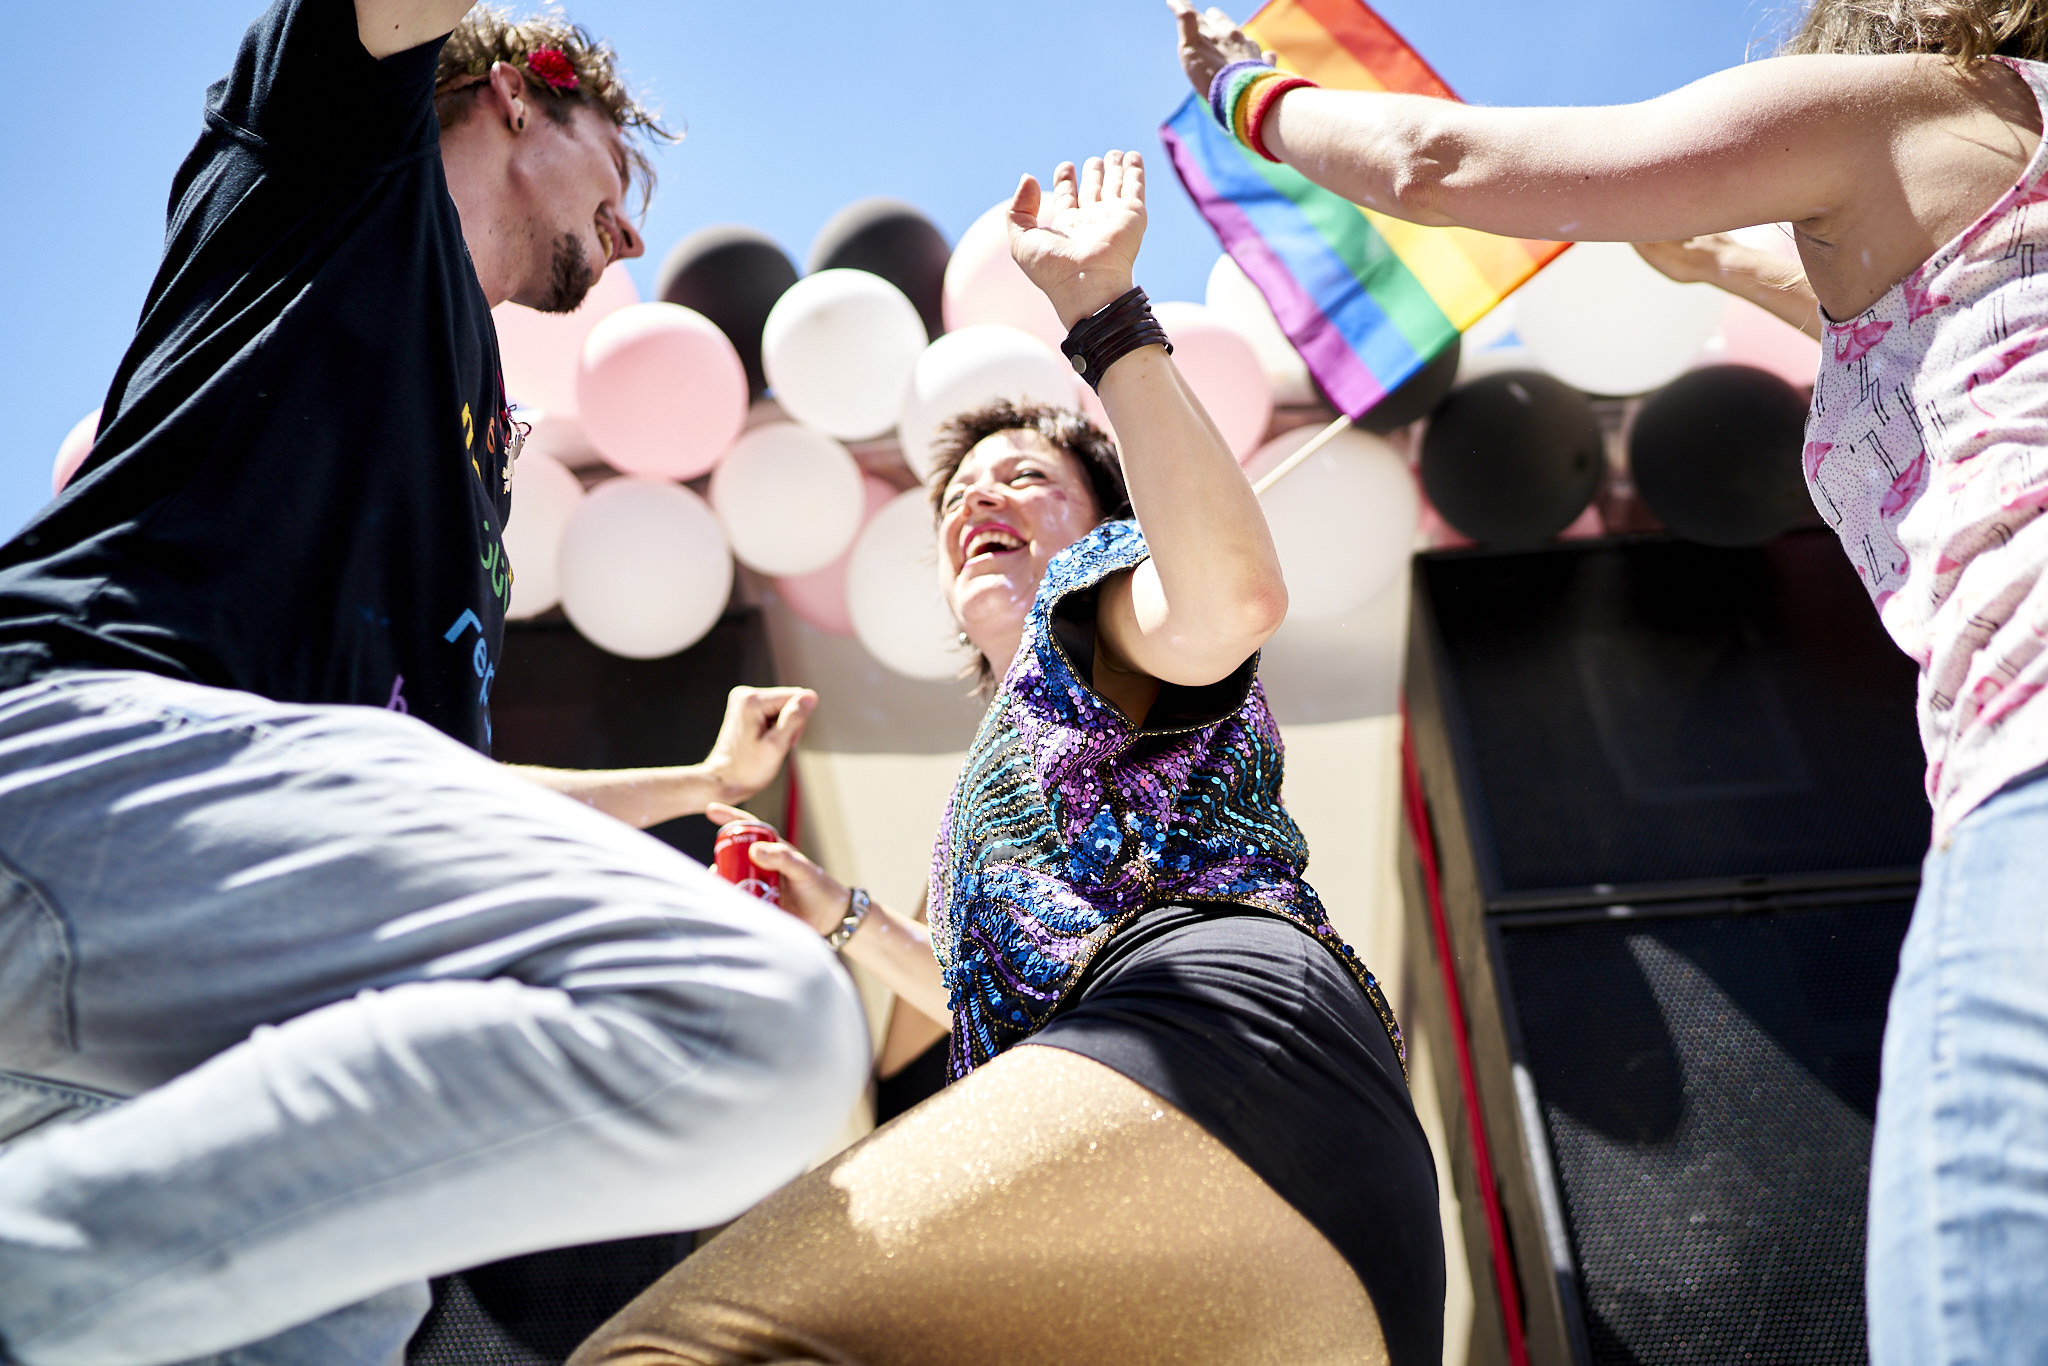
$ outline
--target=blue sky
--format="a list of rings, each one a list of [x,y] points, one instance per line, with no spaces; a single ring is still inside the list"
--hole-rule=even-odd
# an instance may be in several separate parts
[[[1013,186],[1017,175],[1114,146],[1140,148],[1156,166],[1151,229],[1140,278],[1155,298],[1199,298],[1217,248],[1158,154],[1157,126],[1184,94],[1164,0],[891,0],[865,8],[802,0],[750,0],[714,5],[682,0],[572,0],[568,14],[617,46],[627,71],[690,135],[657,155],[662,187],[645,223],[651,250],[636,272],[646,293],[661,255],[684,234],[714,222],[747,222],[778,238],[801,265],[815,231],[845,202],[880,193],[918,204],[951,239]],[[0,534],[13,531],[48,497],[48,469],[63,433],[101,400],[158,260],[168,182],[198,130],[204,87],[224,71],[259,0],[106,0],[83,11],[52,4],[20,5],[11,20],[10,135],[0,141],[0,172],[16,206],[0,219],[0,258],[11,262],[0,311],[0,399],[10,439],[0,445]],[[1383,0],[1378,7],[1468,100],[1492,104],[1607,103],[1641,99],[1742,60],[1751,47],[1766,47],[1783,13],[1782,0]],[[347,91],[335,90],[335,118],[347,118]]]

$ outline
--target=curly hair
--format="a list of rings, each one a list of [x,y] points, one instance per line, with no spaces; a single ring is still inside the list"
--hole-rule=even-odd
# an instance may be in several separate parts
[[[656,113],[632,94],[619,74],[616,52],[554,9],[515,21],[506,10],[481,3],[470,10],[449,36],[440,52],[435,81],[437,118],[444,129],[457,126],[469,116],[473,95],[496,63],[504,62],[520,71],[538,109],[557,124],[568,124],[575,106],[594,108],[619,128],[648,141],[678,141]],[[653,187],[654,172],[643,148],[630,138],[626,145],[630,179],[644,207]],[[535,71],[531,57],[551,51],[561,54],[573,76],[572,81],[550,80]]]
[[[941,427],[932,447],[932,465],[926,483],[936,525],[941,519],[945,490],[969,452],[987,438],[1008,431],[1032,431],[1076,460],[1087,478],[1098,509],[1098,524],[1133,515],[1115,443],[1080,411],[1035,402],[1017,403],[1002,399],[956,416]],[[977,652],[967,674],[975,683],[978,696],[991,696],[998,681],[987,657]]]
[[[1784,55],[1836,54],[1869,55],[1921,53],[1944,55],[1961,64],[1993,55],[2048,61],[2048,0],[1815,0],[1780,51]]]

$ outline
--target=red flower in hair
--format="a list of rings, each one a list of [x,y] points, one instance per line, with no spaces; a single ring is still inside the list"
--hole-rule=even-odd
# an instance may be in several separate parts
[[[547,47],[535,49],[528,54],[526,64],[528,71],[552,89],[559,91],[575,89],[581,83],[572,63],[560,49]]]

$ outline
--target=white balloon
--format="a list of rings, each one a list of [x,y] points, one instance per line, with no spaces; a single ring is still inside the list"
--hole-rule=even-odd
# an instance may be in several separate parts
[[[1724,312],[1725,296],[1710,285],[1674,283],[1646,263],[1625,243],[1579,243],[1542,270],[1517,294],[1516,329],[1537,364],[1570,385],[1595,394],[1633,396],[1662,386],[1690,367],[1716,329]]]
[[[1420,510],[1420,494],[1406,461],[1385,440],[1356,429],[1345,430],[1263,495],[1261,501],[1278,553],[1288,592],[1290,620],[1333,620],[1357,609],[1392,582],[1412,554]],[[1313,438],[1322,429],[1311,424],[1288,432],[1268,443],[1247,462],[1247,474],[1255,481]]]
[[[901,393],[928,338],[915,307],[896,286],[868,272],[831,268],[800,280],[777,300],[766,319],[762,336],[762,359],[766,377],[779,402],[792,418],[843,439],[865,439],[883,434],[896,424]]]
[[[561,542],[559,565],[563,609],[577,630],[604,650],[630,658],[655,658],[675,653],[702,638],[719,619],[729,598],[733,574],[732,562],[716,515],[698,494],[665,480],[627,475],[592,488],[571,517]]]
[[[1011,255],[1008,232],[1009,201],[1005,200],[986,211],[961,235],[949,259],[942,282],[942,314],[949,333],[974,325],[999,325],[1019,328],[1055,349],[1067,334],[1051,302],[1027,277]]]
[[[1173,344],[1175,365],[1237,458],[1243,461],[1256,451],[1270,424],[1273,406],[1272,386],[1250,342],[1206,306],[1187,302],[1168,301],[1156,304],[1153,311]]]
[[[918,357],[901,404],[899,436],[905,461],[921,481],[931,470],[931,446],[940,426],[953,418],[998,399],[1076,407],[1082,386],[1069,361],[1055,349],[1016,329],[992,324],[962,327],[937,339]]]
[[[1320,395],[1302,358],[1281,328],[1263,294],[1231,257],[1222,254],[1211,269],[1205,291],[1205,304],[1223,321],[1240,333],[1251,345],[1271,385],[1273,402],[1282,405],[1305,405],[1320,402]]]
[[[548,610],[560,602],[559,552],[565,529],[585,495],[581,482],[569,468],[545,452],[531,450],[530,445],[521,451],[514,465],[511,510],[502,537],[505,553],[514,573],[507,618],[530,618]]]
[[[861,528],[864,502],[860,467],[844,446],[824,434],[784,421],[752,428],[726,455],[710,477],[709,498],[724,527],[736,558],[753,569],[776,576],[801,575],[824,567],[844,554]]]
[[[544,453],[571,470],[601,466],[606,462],[591,442],[575,414],[561,410],[519,409],[514,412],[514,418],[527,424],[528,432],[520,453],[521,458],[530,453]]]
[[[864,647],[889,669],[913,678],[936,680],[958,675],[969,658],[958,643],[959,626],[939,591],[936,542],[930,504],[924,490],[914,488],[895,497],[870,520],[855,542],[848,564],[847,597],[855,633]]]

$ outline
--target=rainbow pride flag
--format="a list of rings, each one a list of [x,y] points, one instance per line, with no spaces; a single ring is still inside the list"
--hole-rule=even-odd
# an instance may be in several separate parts
[[[1421,227],[1357,206],[1243,147],[1215,123],[1205,99],[1192,95],[1160,130],[1180,179],[1229,254],[1259,288],[1325,394],[1345,415],[1360,417],[1569,245],[1504,238],[1460,228]],[[1448,86],[1378,15],[1357,0],[1271,0],[1244,27],[1286,69],[1333,88],[1418,94],[1455,100]]]

